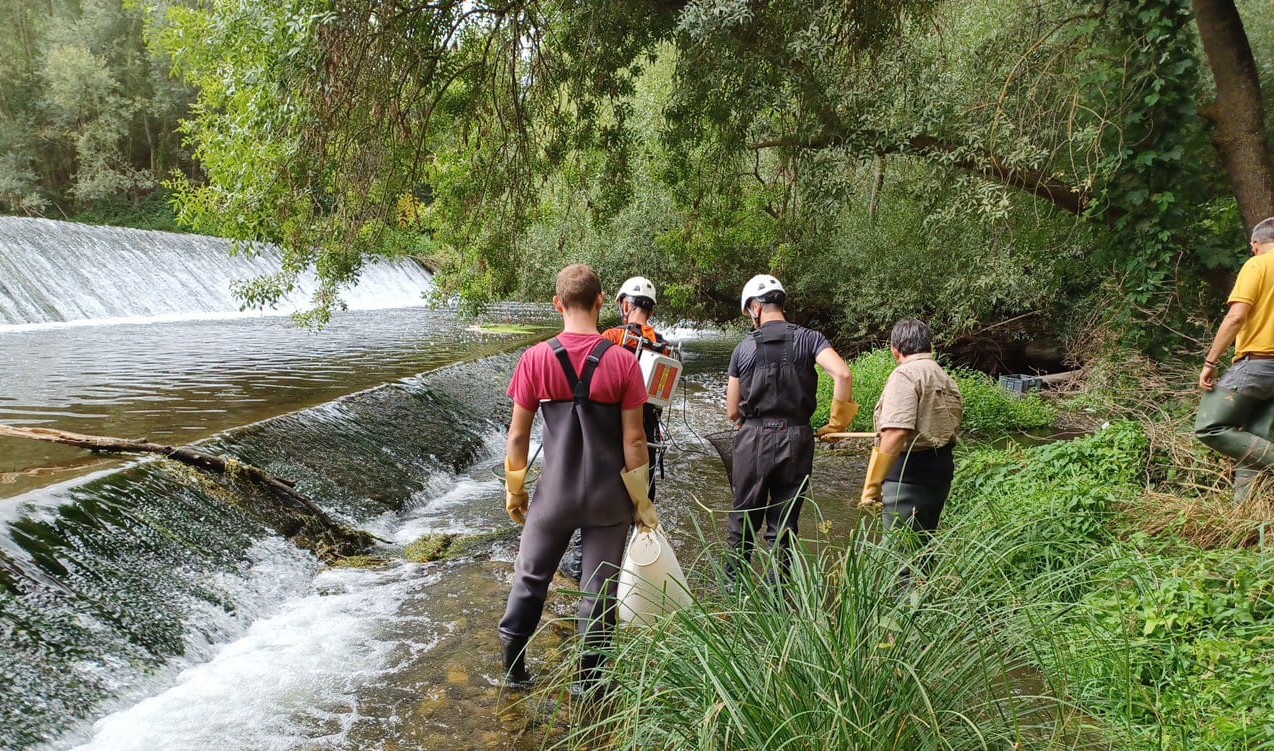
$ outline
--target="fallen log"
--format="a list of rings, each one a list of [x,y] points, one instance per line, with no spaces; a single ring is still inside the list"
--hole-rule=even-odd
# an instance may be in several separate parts
[[[90,451],[127,454],[154,454],[193,467],[218,473],[231,480],[246,479],[264,486],[273,491],[297,512],[312,517],[325,531],[338,537],[362,541],[361,546],[365,547],[371,539],[378,539],[363,531],[349,529],[332,518],[312,500],[295,489],[295,482],[271,474],[253,465],[207,453],[187,446],[171,446],[140,440],[83,434],[53,429],[16,426],[0,424],[0,437],[26,439],[80,447]]]

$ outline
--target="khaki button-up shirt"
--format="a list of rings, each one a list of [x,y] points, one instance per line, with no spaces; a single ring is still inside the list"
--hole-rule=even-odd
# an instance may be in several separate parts
[[[907,357],[889,376],[874,412],[874,420],[876,432],[891,428],[915,431],[915,442],[910,447],[917,449],[939,448],[951,442],[957,434],[963,415],[963,400],[957,384],[934,359],[932,353],[919,353]]]

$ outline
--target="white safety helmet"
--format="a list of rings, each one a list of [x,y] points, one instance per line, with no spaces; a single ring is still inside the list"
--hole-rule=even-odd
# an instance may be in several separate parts
[[[741,295],[741,308],[744,313],[748,313],[748,304],[750,300],[774,292],[785,293],[785,289],[778,279],[768,274],[761,274],[753,277],[744,285]]]
[[[657,301],[656,288],[649,280],[644,277],[636,276],[628,279],[623,282],[615,296],[616,303],[625,297],[643,297],[649,299],[653,305]]]

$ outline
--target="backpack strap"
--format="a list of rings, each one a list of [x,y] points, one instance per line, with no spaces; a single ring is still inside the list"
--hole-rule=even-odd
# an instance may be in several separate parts
[[[574,397],[577,402],[588,400],[593,376],[605,352],[615,344],[608,339],[603,338],[594,348],[586,360],[583,374],[573,386],[574,392]]]
[[[589,355],[586,361],[582,377],[577,374],[572,364],[567,350],[555,336],[548,342],[555,354],[562,368],[573,393],[574,401],[587,401],[590,393],[592,377],[604,354],[614,343],[608,339],[602,338]]]

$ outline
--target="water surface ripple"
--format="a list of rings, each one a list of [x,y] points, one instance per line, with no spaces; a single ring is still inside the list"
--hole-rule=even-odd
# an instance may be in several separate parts
[[[406,308],[339,313],[322,332],[299,328],[287,317],[270,317],[0,331],[0,422],[173,443],[189,443],[217,432],[323,402],[344,394],[460,361],[494,353],[534,338],[523,334],[495,333],[458,321],[452,312]],[[21,492],[100,460],[66,447],[0,438],[0,497]]]

